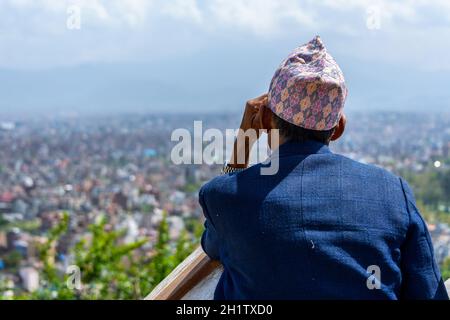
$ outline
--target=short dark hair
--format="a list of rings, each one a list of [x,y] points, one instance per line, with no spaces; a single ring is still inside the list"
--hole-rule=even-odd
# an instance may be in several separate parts
[[[304,142],[310,140],[317,141],[328,145],[335,130],[335,127],[331,129],[322,131],[316,130],[307,129],[297,126],[286,121],[277,116],[274,112],[273,115],[275,124],[279,130],[280,135],[281,135],[289,141],[298,142]]]

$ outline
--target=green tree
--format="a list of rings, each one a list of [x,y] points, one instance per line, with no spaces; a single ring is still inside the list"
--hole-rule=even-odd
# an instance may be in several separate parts
[[[67,232],[68,227],[69,223],[69,217],[68,213],[63,213],[61,221],[49,231],[47,237],[47,241],[43,243],[37,243],[36,246],[38,254],[39,259],[43,264],[42,274],[44,281],[50,283],[54,283],[58,281],[58,277],[57,272],[55,265],[56,246],[59,239],[63,234]]]
[[[78,242],[69,250],[74,258],[73,264],[77,265],[80,269],[82,286],[80,290],[69,289],[66,283],[68,275],[56,268],[55,260],[57,243],[68,230],[69,216],[64,214],[60,223],[48,232],[48,240],[38,246],[38,254],[43,266],[41,274],[42,284],[40,289],[32,293],[20,293],[14,298],[19,299],[142,299],[182,261],[190,254],[198,243],[197,237],[184,230],[175,242],[170,239],[166,213],[158,227],[158,237],[152,251],[152,255],[146,254],[147,250],[141,250],[148,240],[144,239],[131,243],[123,243],[125,230],[109,230],[105,216],[88,227],[86,236]]]
[[[163,218],[160,224],[158,230],[158,236],[157,241],[154,248],[154,255],[151,262],[150,267],[152,271],[153,276],[152,278],[155,284],[157,284],[165,278],[173,269],[175,265],[172,253],[170,246],[169,225],[168,225],[166,213],[165,212]]]
[[[22,255],[19,251],[15,250],[13,250],[4,257],[4,261],[5,265],[7,268],[16,270],[19,266],[21,261],[22,261]]]
[[[441,176],[440,183],[441,183],[444,201],[446,202],[446,205],[450,205],[450,170],[446,170]]]
[[[74,247],[75,259],[74,263],[81,269],[82,283],[87,284],[88,288],[85,292],[88,298],[103,299],[123,299],[138,298],[138,294],[139,290],[136,290],[135,276],[133,268],[134,264],[140,264],[144,263],[139,255],[133,255],[134,251],[142,247],[148,241],[144,239],[131,243],[120,243],[125,233],[124,230],[114,231],[116,230],[109,231],[105,228],[107,222],[105,218],[101,218],[98,222],[89,226],[90,235],[89,239],[84,239],[78,242]]]
[[[449,257],[442,263],[441,270],[442,278],[443,278],[445,282],[446,280],[450,279],[450,257]]]

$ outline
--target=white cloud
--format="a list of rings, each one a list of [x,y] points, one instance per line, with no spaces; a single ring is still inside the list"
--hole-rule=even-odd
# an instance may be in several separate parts
[[[122,0],[118,1],[113,1],[113,8],[114,16],[117,17],[123,16],[122,20],[126,22],[129,26],[138,26],[144,23],[148,16],[150,9],[152,8],[153,2],[149,0]]]
[[[431,39],[450,38],[450,1],[446,0],[296,0],[142,0],[1,0],[0,5],[0,66],[19,67],[34,65],[53,65],[82,63],[88,61],[111,61],[123,59],[133,60],[138,55],[152,57],[157,50],[162,55],[169,42],[177,43],[195,37],[200,44],[202,37],[219,38],[224,35],[232,37],[247,36],[254,42],[261,37],[274,41],[285,33],[291,35],[325,33],[346,39],[361,39],[354,47],[368,43],[364,53],[370,57],[371,43],[363,37],[378,37],[382,35],[391,42],[410,41],[395,54],[399,57],[407,55],[404,50],[414,47],[414,37],[418,37],[416,43],[430,44],[426,33],[434,34]],[[66,28],[67,8],[71,5],[78,5],[81,9],[81,31],[69,33]],[[368,6],[380,6],[381,16],[381,29],[370,33],[365,24]],[[440,52],[446,52],[449,46],[442,41],[435,44]],[[419,48],[414,54],[421,58],[425,55],[425,49]]]
[[[196,0],[177,0],[173,1],[168,1],[163,3],[162,8],[162,13],[173,17],[179,19],[190,21],[199,24],[203,22],[203,13],[200,9],[198,5]]]
[[[314,0],[213,0],[203,1],[199,4],[197,0],[92,0],[5,0],[0,4],[3,14],[7,14],[11,11],[27,11],[31,14],[38,13],[44,18],[50,18],[54,15],[65,14],[67,7],[71,5],[79,5],[88,16],[90,23],[111,26],[122,24],[129,26],[139,26],[145,24],[151,16],[157,16],[166,15],[198,24],[202,23],[206,26],[227,26],[236,27],[260,35],[275,34],[281,31],[284,25],[288,22],[304,27],[316,28],[323,25],[331,26],[333,22],[346,25],[345,30],[357,20],[355,16],[344,21],[336,21],[332,15],[325,17],[321,15],[324,11],[346,12],[353,11],[363,17],[366,13],[366,9],[371,6],[376,6],[380,7],[383,18],[397,23],[406,22],[416,22],[422,15],[422,10],[430,8],[450,19],[450,1],[446,0],[327,0],[320,1]]]
[[[236,26],[259,35],[270,35],[278,33],[285,22],[295,22],[300,25],[306,26],[310,26],[314,25],[314,20],[313,13],[304,9],[299,1],[295,1],[287,0],[283,1],[271,0],[237,0],[233,1],[221,0],[214,0],[210,2],[209,10],[211,11],[212,20],[228,26]]]
[[[115,26],[122,24],[134,26],[144,22],[153,2],[152,0],[110,0],[106,1],[98,0],[6,0],[2,8],[4,12],[13,11],[21,13],[28,13],[32,15],[38,15],[44,20],[53,19],[65,16],[67,8],[71,6],[79,6],[83,15],[87,18],[89,23],[96,25]]]

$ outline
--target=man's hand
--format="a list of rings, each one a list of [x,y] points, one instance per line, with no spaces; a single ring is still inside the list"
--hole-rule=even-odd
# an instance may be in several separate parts
[[[260,116],[260,107],[267,106],[268,100],[268,94],[266,93],[258,97],[247,101],[246,104],[243,116],[240,127],[244,132],[249,129],[253,129],[258,131],[264,128],[261,128],[259,114]]]
[[[233,154],[229,163],[229,166],[236,168],[246,168],[248,164],[250,152],[253,145],[258,139],[260,134],[260,130],[262,130],[260,118],[261,114],[260,109],[268,105],[268,96],[267,93],[255,98],[247,101],[241,123],[239,132],[234,144]],[[248,131],[252,129],[252,133]]]

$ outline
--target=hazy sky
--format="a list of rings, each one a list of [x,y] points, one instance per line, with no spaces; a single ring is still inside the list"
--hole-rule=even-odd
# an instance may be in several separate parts
[[[80,112],[195,111],[240,110],[245,100],[266,91],[275,68],[292,49],[319,34],[330,52],[341,66],[349,86],[349,96],[346,107],[351,110],[450,110],[450,0],[304,0],[108,0],[0,0],[0,114]],[[80,29],[76,29],[78,9],[80,14]]]

